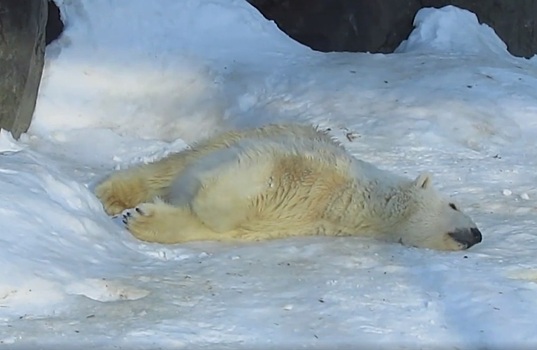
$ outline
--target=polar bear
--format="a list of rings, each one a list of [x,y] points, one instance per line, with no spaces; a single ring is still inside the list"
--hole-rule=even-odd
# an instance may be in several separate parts
[[[94,189],[106,212],[111,215],[123,214],[123,221],[130,232],[140,240],[167,244],[203,240],[232,240],[253,241],[307,235],[349,236],[354,235],[369,236],[406,245],[441,250],[464,250],[483,240],[481,233],[472,220],[455,205],[437,193],[431,183],[431,176],[425,172],[412,181],[380,169],[369,163],[356,159],[326,133],[311,126],[291,124],[287,125],[271,125],[240,131],[229,131],[209,138],[184,151],[170,155],[158,161],[114,172]]]

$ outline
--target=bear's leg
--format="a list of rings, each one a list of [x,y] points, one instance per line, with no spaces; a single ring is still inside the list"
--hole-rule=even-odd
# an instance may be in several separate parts
[[[182,164],[178,154],[156,162],[137,166],[127,169],[118,171],[112,174],[95,188],[95,193],[102,203],[105,210],[109,215],[115,215],[120,213],[126,209],[132,208],[141,203],[152,201],[156,197],[165,197],[171,184],[181,169]]]
[[[143,241],[168,244],[204,240],[218,240],[219,234],[213,231],[203,224],[197,216],[187,207],[179,207],[168,204],[157,199],[154,203],[143,203],[123,214],[123,221],[128,229],[134,236]]]

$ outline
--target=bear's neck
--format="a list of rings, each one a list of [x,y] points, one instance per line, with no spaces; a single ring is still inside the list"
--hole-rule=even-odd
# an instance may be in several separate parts
[[[346,187],[334,194],[331,208],[327,213],[331,222],[339,226],[341,234],[348,235],[371,236],[397,242],[396,232],[397,226],[400,221],[402,213],[394,213],[392,209],[388,206],[390,200],[396,193],[400,195],[402,186],[405,186],[405,180],[400,178],[392,178],[387,183],[382,179],[359,179],[348,183]]]

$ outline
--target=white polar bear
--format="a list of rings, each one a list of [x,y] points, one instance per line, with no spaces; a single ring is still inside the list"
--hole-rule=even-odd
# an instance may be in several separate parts
[[[166,157],[158,161],[115,172],[95,188],[96,194],[110,216],[122,213],[127,228],[137,238],[148,242],[175,243],[199,240],[245,240],[250,241],[308,235],[348,236],[352,235],[371,236],[408,245],[443,250],[460,250],[469,248],[482,240],[481,234],[472,220],[434,190],[429,174],[422,174],[412,181],[379,169],[369,163],[356,159],[325,133],[310,126],[294,125],[269,125],[261,128],[228,132],[214,136],[186,150]]]

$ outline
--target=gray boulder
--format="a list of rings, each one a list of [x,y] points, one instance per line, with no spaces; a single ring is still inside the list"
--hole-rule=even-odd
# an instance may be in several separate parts
[[[11,131],[16,139],[29,128],[34,110],[44,62],[45,34],[45,29],[47,17],[47,0],[0,0],[0,128]]]

